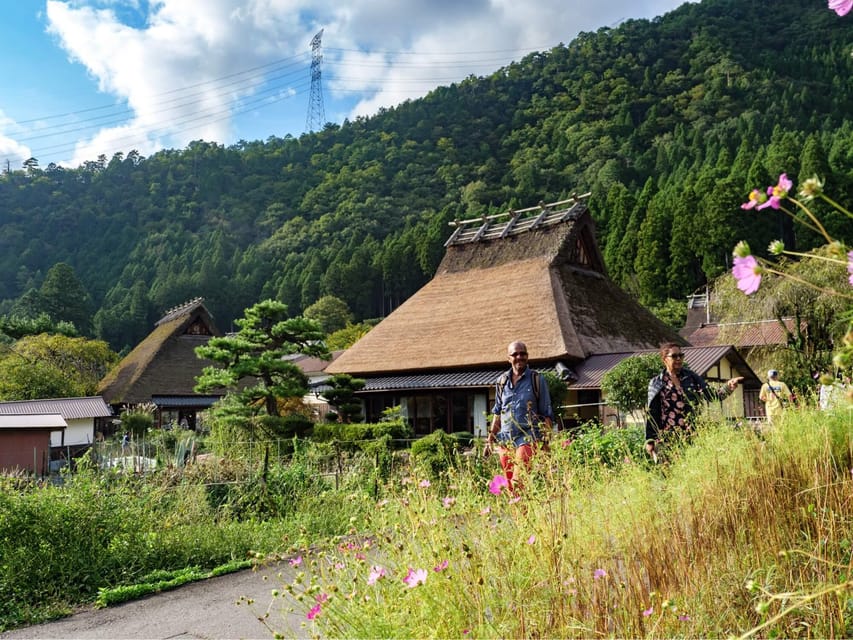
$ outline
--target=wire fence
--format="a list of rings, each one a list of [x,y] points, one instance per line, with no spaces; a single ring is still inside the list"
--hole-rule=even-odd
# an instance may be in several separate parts
[[[414,439],[345,441],[319,442],[289,439],[249,440],[230,443],[229,450],[235,452],[231,458],[205,450],[202,441],[190,435],[175,442],[164,444],[161,439],[140,437],[119,441],[96,442],[91,446],[88,457],[94,467],[104,472],[119,471],[141,475],[160,473],[169,470],[180,470],[186,474],[203,475],[207,484],[232,484],[252,481],[272,467],[299,463],[307,475],[319,477],[336,489],[341,488],[352,475],[374,474],[380,468],[385,476],[396,472],[409,464],[409,449]],[[64,471],[74,473],[77,465],[72,465]]]

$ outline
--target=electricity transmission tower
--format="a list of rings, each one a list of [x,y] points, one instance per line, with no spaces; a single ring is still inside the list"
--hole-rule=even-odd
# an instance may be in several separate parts
[[[323,30],[322,28],[311,40],[312,54],[312,60],[310,69],[311,79],[308,113],[306,121],[306,131],[309,132],[320,129],[325,125],[325,118],[321,80],[321,64],[322,60],[321,45],[321,41]]]

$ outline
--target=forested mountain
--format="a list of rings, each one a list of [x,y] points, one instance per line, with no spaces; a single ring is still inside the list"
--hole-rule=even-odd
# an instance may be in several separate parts
[[[277,298],[295,315],[326,293],[346,300],[358,320],[385,315],[430,279],[442,255],[451,220],[592,191],[591,205],[610,275],[647,305],[682,297],[726,270],[735,241],[746,238],[756,250],[780,235],[801,249],[821,243],[819,238],[792,228],[776,211],[746,212],[739,208],[751,188],[773,184],[782,170],[795,180],[815,174],[826,178],[826,191],[841,202],[853,203],[853,57],[853,20],[839,18],[820,0],[709,0],[684,6],[654,21],[631,20],[527,57],[486,77],[470,78],[371,117],[328,127],[318,133],[222,146],[201,141],[144,158],[134,151],[88,162],[77,168],[39,167],[37,160],[0,177],[0,313],[33,313],[46,303],[37,294],[53,264],[66,263],[91,298],[92,332],[119,349],[140,341],[166,308],[201,295],[222,329],[260,298]],[[845,220],[818,207],[830,233],[853,238]]]

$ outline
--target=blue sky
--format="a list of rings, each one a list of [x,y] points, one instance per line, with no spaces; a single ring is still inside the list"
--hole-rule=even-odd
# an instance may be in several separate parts
[[[52,162],[68,167],[133,149],[146,156],[164,148],[183,148],[193,139],[230,145],[240,140],[264,140],[271,136],[299,135],[306,131],[310,94],[311,38],[323,29],[321,73],[325,121],[340,123],[346,118],[365,116],[472,75],[486,75],[529,53],[571,41],[580,31],[591,31],[632,18],[654,18],[680,5],[680,0],[362,0],[347,2],[336,0],[6,0],[0,18],[0,38],[5,54],[0,58],[0,168],[19,169],[26,158],[36,157],[42,169]]]

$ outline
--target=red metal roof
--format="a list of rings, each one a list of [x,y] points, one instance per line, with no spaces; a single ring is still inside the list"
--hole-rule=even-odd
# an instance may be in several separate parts
[[[698,374],[704,376],[714,366],[724,358],[728,358],[737,372],[745,378],[746,386],[753,386],[761,382],[733,346],[729,345],[704,347],[682,347],[685,354],[685,365]],[[631,356],[647,353],[658,353],[652,349],[647,351],[592,355],[574,368],[578,376],[577,381],[569,385],[569,389],[600,389],[602,376],[609,371],[623,360]]]
[[[721,343],[730,344],[740,347],[750,347],[770,345],[783,345],[787,343],[787,335],[777,319],[752,322],[718,323],[704,324],[683,337],[693,346],[704,346],[717,345]],[[784,319],[785,325],[789,331],[793,331],[795,326],[793,317]]]

